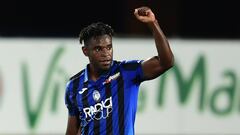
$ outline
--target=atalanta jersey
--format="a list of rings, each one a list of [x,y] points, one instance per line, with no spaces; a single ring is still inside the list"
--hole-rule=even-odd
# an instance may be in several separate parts
[[[81,130],[83,135],[134,135],[134,125],[137,108],[138,93],[140,84],[143,80],[143,73],[141,65],[141,61],[133,60],[131,61],[124,61],[120,62],[114,61],[113,62],[109,71],[107,74],[101,76],[97,81],[93,81],[88,78],[88,66],[80,72],[71,78],[67,84],[65,98],[65,103],[68,109],[70,116],[78,116],[80,120],[80,124]]]

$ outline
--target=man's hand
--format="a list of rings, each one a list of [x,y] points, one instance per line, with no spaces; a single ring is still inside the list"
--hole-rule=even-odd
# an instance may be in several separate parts
[[[149,7],[139,7],[141,8],[136,8],[134,12],[134,14],[138,20],[142,21],[140,22],[149,23],[154,22],[156,20],[155,17],[154,13],[153,13]]]

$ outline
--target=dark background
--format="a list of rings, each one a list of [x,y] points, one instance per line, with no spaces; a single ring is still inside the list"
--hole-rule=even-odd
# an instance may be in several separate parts
[[[128,36],[150,36],[151,34],[146,25],[136,20],[133,14],[134,8],[141,6],[148,6],[152,8],[163,30],[168,37],[187,38],[213,38],[240,39],[240,23],[239,19],[240,8],[236,2],[230,0],[226,1],[216,0],[166,0],[107,0],[67,0],[63,1],[51,0],[2,0],[0,3],[0,36],[5,37],[78,37],[79,31],[84,27],[91,23],[99,21],[110,24],[114,28],[116,35],[120,37]]]

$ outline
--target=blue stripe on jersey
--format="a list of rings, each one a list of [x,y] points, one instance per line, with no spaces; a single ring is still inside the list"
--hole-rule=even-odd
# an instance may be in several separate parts
[[[79,79],[80,78],[76,79],[76,81],[71,82],[73,83],[68,83],[67,85],[66,92],[65,103],[68,109],[68,112],[69,116],[77,116],[78,114],[78,108],[76,107],[76,103],[75,101],[77,100],[73,100],[75,95],[76,94],[72,91],[75,87],[76,89],[76,87],[73,82],[75,82],[79,80]]]
[[[136,98],[138,93],[137,86],[136,89],[132,89],[127,92],[126,91],[129,86],[129,83],[125,83],[124,90],[124,108],[125,106],[124,111],[124,116],[125,122],[124,120],[125,127],[128,127],[126,128],[125,129],[125,134],[133,135],[134,133],[134,128],[135,116],[137,103],[135,102],[137,102]],[[129,109],[130,108],[132,109]]]
[[[78,105],[82,105],[80,109],[84,108],[89,106],[88,95],[88,91],[86,91],[81,94],[77,94],[82,96],[82,98],[79,98],[82,103]],[[92,126],[88,124],[89,119],[84,116],[85,117],[84,122],[86,122],[86,126],[85,124],[84,127],[80,127],[82,128],[82,134],[86,135],[84,134],[90,134],[88,133],[92,130],[88,130],[93,128],[89,126]],[[89,83],[87,82],[83,82],[83,86],[81,90],[83,90],[83,88],[87,88],[89,87]],[[83,114],[85,115],[84,111]]]

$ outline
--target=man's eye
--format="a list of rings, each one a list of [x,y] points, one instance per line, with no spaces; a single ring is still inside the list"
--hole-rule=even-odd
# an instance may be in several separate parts
[[[98,48],[95,48],[96,53],[97,52],[101,51],[101,48],[97,47]]]
[[[110,50],[112,49],[112,46],[108,46],[107,49]]]

